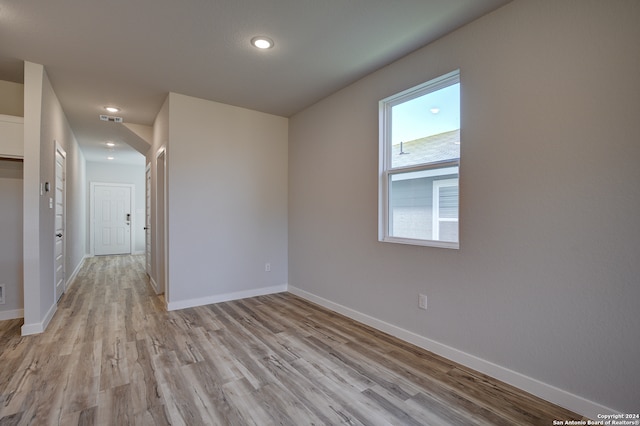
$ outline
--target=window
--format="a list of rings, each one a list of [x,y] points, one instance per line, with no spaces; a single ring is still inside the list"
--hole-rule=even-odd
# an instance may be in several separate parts
[[[460,87],[459,70],[443,76],[380,101],[380,180],[379,187],[380,209],[380,241],[450,248],[459,248],[458,222],[459,216],[460,109]]]

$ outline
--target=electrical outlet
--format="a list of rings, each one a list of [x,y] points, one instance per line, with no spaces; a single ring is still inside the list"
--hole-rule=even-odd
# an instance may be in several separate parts
[[[0,284],[0,304],[5,304],[5,284]]]
[[[271,272],[271,264],[269,263],[265,263],[265,272]]]
[[[419,294],[419,308],[422,309],[426,310],[427,308],[427,296],[424,294]]]

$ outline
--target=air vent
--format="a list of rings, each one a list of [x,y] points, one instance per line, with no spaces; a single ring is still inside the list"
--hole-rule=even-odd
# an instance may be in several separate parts
[[[100,115],[100,120],[110,122],[121,123],[123,122],[123,118],[121,117],[110,116],[104,115]]]

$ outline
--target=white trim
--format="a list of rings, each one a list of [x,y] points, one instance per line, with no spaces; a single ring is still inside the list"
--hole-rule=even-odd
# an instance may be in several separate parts
[[[153,181],[152,180],[152,168],[151,162],[147,162],[145,169],[145,183],[144,187],[145,193],[144,222],[145,245],[143,250],[145,257],[145,272],[150,278],[152,274],[152,243],[153,243],[151,230],[152,214],[152,205],[151,205]],[[154,289],[157,295],[157,288],[154,287]]]
[[[143,251],[138,250],[136,251],[132,251],[131,255],[144,255],[145,253],[144,249]]]
[[[90,227],[90,255],[95,256],[94,243],[94,234],[95,218],[94,220],[95,209],[94,205],[95,199],[95,186],[103,186],[126,187],[130,188],[130,211],[135,212],[135,184],[110,183],[106,182],[90,182],[90,215],[89,219]],[[131,212],[130,229],[130,249],[129,254],[134,254],[133,250],[135,246],[135,228],[136,230],[135,214]]]
[[[450,72],[400,92],[387,97],[381,100],[380,104],[388,105],[389,109],[392,107],[409,101],[425,95],[445,88],[460,82],[460,69],[457,69]]]
[[[152,286],[156,294],[161,294],[158,291],[158,287],[156,283],[153,278],[153,277],[147,274],[149,278],[151,286]]]
[[[429,247],[433,247],[451,249],[459,249],[460,247],[458,242],[452,242],[432,240],[422,239],[415,239],[400,237],[387,236],[379,240],[381,242],[402,244],[409,245],[413,245]]]
[[[7,154],[3,153],[0,153],[0,159],[22,160],[24,160],[24,156]]]
[[[85,254],[76,267],[72,273],[68,278],[66,284],[66,290],[68,290],[75,282],[75,280],[85,261],[90,256]]]
[[[404,329],[347,307],[323,298],[293,286],[289,285],[287,290],[291,293],[379,330],[472,369],[502,381],[550,402],[589,418],[596,419],[598,414],[614,414],[618,411],[589,400],[504,367]]]
[[[24,318],[24,309],[16,309],[14,310],[0,311],[0,321],[9,320],[13,319]]]
[[[67,156],[66,152],[58,140],[54,140],[54,181],[53,190],[54,222],[56,215],[56,207],[58,203],[57,196],[57,186],[58,182],[57,171],[57,155],[59,152],[63,160],[62,167],[62,222],[61,226],[62,240],[62,272],[63,276],[62,283],[62,292],[58,296],[57,285],[55,250],[56,238],[53,239],[54,259],[53,267],[54,285],[53,294],[54,292],[54,301],[58,302],[67,289],[66,262],[66,257],[67,253],[66,246],[67,240],[66,233],[67,229],[66,225],[67,209],[67,185],[66,181],[67,177],[66,164]],[[54,225],[54,233],[57,232]]]
[[[389,173],[390,177],[392,175],[394,179],[392,180],[395,182],[414,179],[435,177],[451,175],[458,175],[459,171],[459,167],[456,161],[456,165],[452,167],[438,168],[430,169],[418,168],[414,171],[409,171],[397,172]]]
[[[209,296],[200,298],[180,301],[170,302],[167,305],[167,309],[170,311],[212,304],[258,296],[277,293],[286,292],[288,287],[287,283],[282,285],[260,288],[235,292]]]
[[[9,115],[4,114],[0,114],[0,121],[2,121],[20,124],[24,124],[24,117]]]
[[[161,240],[163,245],[162,257],[160,257],[156,246],[156,255],[155,257],[157,273],[160,269],[158,268],[163,268],[163,275],[164,281],[161,288],[156,288],[157,291],[164,294],[167,310],[169,310],[170,301],[169,270],[168,224],[168,172],[167,167],[168,163],[167,150],[166,146],[162,146],[156,153],[156,176],[155,199],[155,227],[156,245]],[[162,158],[162,201],[163,205],[158,207],[158,166],[161,156]],[[162,207],[162,218],[163,220],[162,227],[158,226],[158,213],[159,207]],[[158,229],[162,230],[161,238],[158,238]],[[162,266],[158,267],[159,262]]]
[[[21,332],[22,336],[24,336],[42,333],[46,329],[57,310],[57,305],[55,302],[51,307],[42,321],[38,323],[26,324],[22,325]]]
[[[393,167],[392,160],[392,108],[401,104],[456,84],[460,84],[460,70],[458,69],[423,83],[387,97],[378,102],[379,122],[379,171],[378,194],[378,241],[414,245],[454,249],[459,249],[459,242],[443,242],[437,240],[402,238],[391,235],[391,214],[390,210],[391,190],[390,179],[392,175],[396,176],[406,173],[408,178],[415,173],[429,174],[431,169],[442,166],[447,167],[454,161],[446,161],[441,164],[437,162],[425,163],[402,167]],[[459,174],[459,159],[455,163]]]
[[[19,159],[24,159],[24,117],[15,116],[0,114],[0,132],[2,135],[2,145],[0,148],[0,158]]]

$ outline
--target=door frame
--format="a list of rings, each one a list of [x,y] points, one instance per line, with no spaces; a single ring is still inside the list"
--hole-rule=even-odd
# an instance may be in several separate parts
[[[168,235],[167,216],[168,212],[167,205],[167,197],[168,193],[167,186],[167,153],[166,147],[162,146],[156,153],[156,171],[155,224],[155,249],[156,254],[155,259],[157,285],[157,289],[160,293],[164,292],[165,305],[168,306],[170,301],[169,282],[168,276],[169,272],[168,259]]]
[[[132,213],[136,211],[135,206],[135,185],[133,184],[112,183],[104,182],[90,182],[90,214],[89,221],[90,227],[89,231],[90,235],[90,256],[95,256],[95,250],[94,246],[95,242],[94,232],[95,230],[95,209],[94,205],[95,201],[95,186],[102,186],[125,187],[130,187],[130,208]],[[130,255],[134,252],[135,243],[136,215],[131,213],[130,234]]]
[[[151,164],[149,161],[145,168],[145,215],[144,219],[145,243],[145,270],[150,279],[152,275],[152,243],[153,243],[151,231],[151,197],[152,187]]]
[[[67,284],[66,265],[66,224],[67,208],[66,185],[66,163],[67,155],[65,150],[58,140],[54,140],[54,171],[53,194],[54,234],[56,231],[55,223],[56,207],[58,202],[57,197],[57,155],[59,152],[63,160],[62,169],[62,211],[62,243],[62,273],[63,277],[61,286],[62,290],[59,296],[58,291],[56,268],[56,259],[55,252],[56,238],[55,234],[53,239],[54,243],[54,255],[53,262],[54,284],[53,288],[54,298],[56,305],[60,298],[66,291]]]

